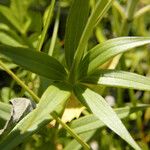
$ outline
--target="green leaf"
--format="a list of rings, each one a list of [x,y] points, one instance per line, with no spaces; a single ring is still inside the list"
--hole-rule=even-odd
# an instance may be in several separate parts
[[[48,8],[48,13],[46,17],[46,19],[44,23],[45,23],[43,29],[43,30],[40,37],[38,41],[37,47],[37,51],[41,51],[42,46],[44,42],[48,28],[51,22],[53,12],[55,4],[55,0],[51,0],[51,3],[49,7]]]
[[[0,26],[0,34],[1,32],[0,37],[0,42],[7,45],[19,47],[24,45],[25,44],[22,37],[16,33],[17,32],[13,30],[11,26],[10,28],[8,25],[1,23]]]
[[[20,32],[23,33],[23,29],[21,28],[21,24],[20,23],[14,15],[12,11],[10,11],[12,10],[6,7],[7,6],[0,5],[0,12],[4,17],[6,19]]]
[[[7,120],[4,126],[3,125],[3,129],[0,130],[0,135],[2,135],[6,134],[11,131],[16,124],[30,112],[34,109],[36,105],[35,104],[34,102],[29,99],[25,98],[13,98],[15,99],[11,99],[10,102],[12,106],[10,116]]]
[[[0,45],[0,53],[5,55],[10,58],[13,62],[31,71],[40,75],[48,78],[54,80],[65,80],[66,76],[66,72],[64,68],[55,58],[51,57],[46,54],[41,52],[37,52],[32,49],[19,47],[13,47],[4,45]]]
[[[70,142],[68,142],[70,143],[66,145],[64,149],[65,150],[78,150],[82,148],[81,144],[80,144],[74,139]],[[82,141],[86,142],[94,135],[95,131],[91,131],[84,133],[80,134],[80,137],[84,140]]]
[[[75,120],[71,122],[70,127],[71,128],[78,134],[79,134],[93,130],[100,128],[105,126],[106,125],[95,116],[96,115],[90,114]],[[144,104],[139,104],[135,107],[131,106],[128,106],[121,108],[114,109],[114,110],[117,114],[120,119],[122,119],[128,117],[129,117],[130,114],[135,112],[143,110],[149,107],[150,107],[150,105]]]
[[[70,9],[69,15],[68,18],[66,27],[65,42],[65,50],[66,62],[69,68],[71,67],[73,60],[74,55],[82,34],[82,33],[87,21],[89,13],[89,0],[74,0]]]
[[[8,119],[10,115],[11,109],[11,105],[1,102],[0,103],[0,118],[5,119],[3,120],[8,120]]]
[[[88,52],[83,60],[79,66],[80,66],[79,70],[80,74],[80,77],[86,74],[90,74],[97,68],[101,65],[103,64],[111,58],[117,55],[118,54],[125,52],[133,48],[144,45],[150,43],[150,38],[146,37],[121,37],[119,38],[115,38],[107,41],[103,43],[98,45],[92,49]]]
[[[70,88],[65,84],[60,84],[56,86],[52,85],[49,87],[47,89],[44,93],[36,109],[35,109],[19,122],[14,128],[8,135],[0,144],[1,150],[9,150],[13,148],[26,139],[26,138],[34,133],[49,122],[51,118],[49,114],[53,111],[55,110],[70,97],[70,91],[69,93]]]
[[[82,58],[84,53],[85,48],[94,28],[101,20],[104,16],[112,4],[113,2],[113,0],[99,0],[97,3],[95,8],[90,16],[86,25],[84,29],[83,33],[79,42],[79,45],[78,45],[75,57],[75,65],[78,66],[78,64]]]
[[[13,46],[23,46],[21,44],[10,36],[3,32],[0,32],[0,42],[4,44],[7,44]]]
[[[137,150],[141,150],[141,149],[136,143],[127,130],[121,121],[113,110],[109,105],[104,99],[104,98],[100,96],[100,95],[89,89],[88,88],[77,85],[74,90],[75,92],[75,94],[80,101],[90,109],[92,113],[108,127],[121,137],[123,139],[130,144],[133,148]]]
[[[22,46],[21,42],[20,44],[16,39],[13,38],[15,37],[13,37],[4,31],[0,30],[0,42],[4,44],[6,44],[12,46]]]
[[[84,82],[88,83],[97,84],[108,86],[119,87],[127,88],[141,90],[145,90],[150,91],[150,78],[140,75],[133,73],[123,71],[115,70],[97,70],[97,71],[87,77],[84,78],[83,81]]]

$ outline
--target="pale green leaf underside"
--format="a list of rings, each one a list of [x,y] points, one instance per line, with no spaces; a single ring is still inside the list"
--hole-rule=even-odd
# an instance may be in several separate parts
[[[65,52],[66,62],[69,68],[71,67],[73,60],[74,54],[79,42],[81,36],[86,23],[88,18],[89,12],[89,0],[74,0],[72,6],[71,6],[67,22],[66,26],[65,43]]]
[[[146,37],[119,37],[121,38],[116,38],[109,40],[108,40],[105,42],[96,46],[88,52],[83,60],[79,66],[80,77],[84,74],[89,74],[91,73],[97,68],[101,65],[103,64],[111,58],[117,55],[118,54],[125,52],[133,48],[147,44],[149,44],[150,42],[150,38]]]
[[[65,80],[66,76],[66,72],[64,68],[56,59],[52,57],[47,55],[47,54],[40,52],[38,52],[32,49],[19,47],[13,47],[4,45],[0,45],[0,53],[3,54],[9,58],[15,63],[21,66],[30,71],[40,75],[48,78],[52,80]]]
[[[93,136],[96,131],[96,129],[100,128],[105,126],[105,124],[98,119],[95,115],[91,114],[86,116],[85,116],[73,121],[70,126],[82,139],[86,142]],[[122,108],[115,109],[116,113],[117,113],[118,117],[122,119],[129,116],[130,113],[136,112],[147,108],[150,107],[150,105],[144,104],[139,104],[138,106],[134,107],[129,107],[129,106]],[[68,143],[64,149],[65,150],[70,150],[70,149],[74,150],[78,150],[82,148],[82,147],[74,138],[72,141]]]
[[[77,134],[79,134],[93,130],[100,128],[106,125],[95,116],[96,115],[91,114],[86,116],[85,116],[73,121],[72,122],[70,126]],[[126,118],[127,117],[132,113],[142,110],[146,109],[146,108],[150,107],[150,105],[144,104],[139,104],[138,106],[134,107],[130,107],[128,106],[121,108],[114,109],[114,110],[120,119]]]
[[[30,113],[15,126],[14,128],[8,135],[0,144],[1,150],[9,150],[11,149],[23,141],[29,136],[33,134],[35,132],[39,130],[39,128],[40,128],[45,125],[49,122],[51,118],[49,114],[53,111],[55,110],[70,97],[70,92],[69,92],[67,87],[65,87],[65,83],[64,85],[57,85],[57,87],[52,85],[49,87],[47,89],[44,93],[36,109],[34,110]]]
[[[141,150],[139,146],[136,143],[127,130],[121,121],[118,117],[117,115],[109,105],[104,99],[104,98],[100,96],[100,95],[89,89],[88,88],[76,86],[75,89],[75,94],[79,100],[87,106],[97,118],[103,122],[108,127],[112,130],[127,142],[134,148],[137,150]]]
[[[83,83],[84,82],[92,84],[98,84],[107,86],[120,87],[133,89],[144,90],[150,91],[150,78],[148,77],[144,77],[144,76],[133,73],[123,71],[115,70],[97,70],[96,72],[83,79]]]

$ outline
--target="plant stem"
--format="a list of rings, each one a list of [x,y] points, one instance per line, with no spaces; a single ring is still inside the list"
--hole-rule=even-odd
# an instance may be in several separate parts
[[[25,85],[24,82],[19,79],[6,65],[0,60],[0,65],[13,79],[23,88],[28,91],[35,101],[38,102],[40,100],[33,91],[28,88],[29,87]]]
[[[51,56],[52,56],[54,49],[57,37],[57,36],[59,25],[60,11],[60,7],[58,7],[58,12],[57,13],[55,22],[54,27],[53,34],[51,40],[51,44],[50,45],[48,54]]]
[[[127,11],[127,19],[131,21],[132,21],[132,20],[134,16],[135,9],[139,0],[128,0]]]
[[[150,11],[150,4],[142,8],[138,11],[135,13],[134,18],[135,19],[137,19],[149,11]]]
[[[31,77],[32,73],[30,71],[29,73],[28,71],[27,76],[25,80],[25,84],[27,85],[29,80]],[[25,92],[25,89],[23,87],[20,93],[21,98],[24,94]]]
[[[15,81],[30,94],[37,103],[38,101],[39,103],[40,99],[33,91],[28,88],[29,87],[25,85],[25,83],[20,80],[7,66],[0,60],[0,66],[2,66],[2,67]],[[90,149],[89,145],[82,140],[71,128],[61,121],[61,119],[54,113],[52,113],[51,116],[55,119],[74,137],[86,150],[90,150]]]
[[[113,5],[117,10],[120,14],[123,19],[127,18],[126,17],[125,11],[122,6],[117,2],[119,1],[114,1]]]
[[[54,111],[52,114],[51,112],[51,116],[64,127],[67,131],[67,132],[71,133],[69,134],[71,135],[83,146],[85,150],[90,150],[90,149],[89,145],[82,140],[70,127],[63,122],[61,120]]]
[[[40,38],[37,46],[37,51],[41,51],[42,46],[44,42],[44,40],[46,36],[47,31],[51,21],[52,17],[52,13],[54,8],[55,0],[52,0],[50,6],[49,5],[48,15],[46,19],[46,24],[45,22],[44,29],[43,30]]]
[[[127,6],[126,18],[124,19],[121,29],[121,36],[124,35],[128,35],[130,28],[132,20],[133,21],[135,9],[139,0],[129,0]]]

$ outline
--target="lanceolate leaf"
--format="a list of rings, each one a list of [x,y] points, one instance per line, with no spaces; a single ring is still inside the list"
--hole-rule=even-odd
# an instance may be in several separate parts
[[[86,45],[93,30],[97,23],[99,23],[106,13],[110,7],[113,1],[114,0],[99,0],[96,5],[95,9],[94,10],[90,16],[84,30],[79,43],[76,54],[75,59],[77,60],[78,64],[82,58],[84,51]]]
[[[108,86],[119,87],[135,89],[141,90],[145,90],[150,91],[150,78],[140,75],[133,73],[123,71],[115,70],[97,70],[96,72],[83,79],[83,82],[95,84],[99,84]]]
[[[103,43],[98,45],[89,51],[83,60],[80,65],[80,69],[79,69],[81,76],[80,74],[80,78],[83,74],[91,74],[94,70],[107,61],[111,58],[117,55],[118,54],[122,53],[136,47],[144,45],[150,43],[150,38],[146,37],[119,37],[121,38],[117,38],[109,40]]]
[[[0,53],[5,55],[10,58],[13,62],[31,71],[40,75],[48,78],[52,80],[65,80],[66,76],[66,72],[64,68],[56,59],[52,57],[47,55],[47,54],[41,52],[37,52],[32,49],[27,48],[15,47],[8,46],[4,45],[0,45]]]
[[[137,150],[141,150],[140,148],[133,139],[121,121],[113,110],[101,96],[93,91],[85,87],[82,87],[78,85],[75,88],[75,94],[80,101],[90,109],[93,114],[107,126],[122,138],[127,142],[134,148]]]
[[[100,128],[105,126],[105,124],[98,119],[95,115],[91,114],[80,118],[73,121],[72,122],[70,126],[77,134],[79,134],[82,139],[86,142],[93,136],[96,131],[96,129]],[[115,109],[116,113],[117,113],[118,117],[122,119],[129,116],[129,114],[135,112],[146,109],[146,108],[150,107],[150,105],[144,104],[139,104],[138,106],[134,107],[130,107],[128,106],[123,108],[119,108]],[[74,138],[69,144],[65,146],[64,150],[70,150],[70,149],[74,150],[78,150],[82,148],[82,147]]]
[[[53,111],[55,110],[70,97],[70,91],[69,93],[70,88],[65,84],[59,84],[61,85],[57,85],[57,87],[53,85],[49,87],[48,88],[43,95],[36,109],[34,110],[30,113],[15,126],[14,128],[8,135],[0,144],[1,150],[9,150],[16,146],[23,141],[29,136],[39,130],[39,128],[45,125],[49,122],[51,118],[49,114]]]
[[[65,50],[66,62],[69,68],[70,68],[73,61],[74,54],[77,47],[82,33],[88,18],[89,12],[89,0],[74,0],[71,9],[70,7],[70,12],[68,18],[66,27],[65,44]]]
[[[105,126],[106,125],[95,116],[96,115],[91,114],[80,118],[73,121],[72,122],[70,125],[71,128],[78,134],[79,134],[93,130],[100,128]],[[117,114],[120,119],[126,118],[127,117],[132,113],[142,110],[146,109],[146,108],[150,107],[150,105],[144,104],[139,104],[138,106],[134,107],[126,106],[126,107],[114,109],[114,110]]]
[[[75,77],[71,77],[78,73],[77,71],[79,64],[83,57],[85,49],[88,43],[88,41],[96,24],[98,24],[104,16],[110,7],[113,1],[114,0],[99,0],[96,5],[95,8],[89,18],[82,34],[76,51],[73,63],[73,66],[70,74],[70,78],[72,81],[72,82],[76,81],[77,77],[77,76]]]

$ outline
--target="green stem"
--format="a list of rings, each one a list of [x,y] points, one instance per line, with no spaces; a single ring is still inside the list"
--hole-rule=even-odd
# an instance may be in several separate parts
[[[138,11],[135,13],[134,18],[135,19],[137,19],[149,11],[150,11],[150,5],[148,5],[142,8]]]
[[[136,107],[137,103],[137,102],[134,91],[133,89],[130,89],[129,92],[130,99],[133,106]]]
[[[127,18],[126,17],[126,14],[124,9],[123,8],[118,2],[119,1],[114,1],[113,5],[120,14],[123,19]]]
[[[12,80],[10,84],[9,96],[9,100],[11,97],[11,91],[12,91],[16,81],[14,80]],[[21,68],[19,68],[18,70],[17,68],[16,74],[18,74],[20,72]]]
[[[37,51],[41,51],[42,46],[44,42],[44,40],[46,36],[47,31],[51,21],[52,17],[52,13],[54,8],[55,0],[52,0],[50,6],[49,5],[48,15],[46,19],[46,24],[45,22],[44,29],[43,30],[40,38],[37,46]]]
[[[29,79],[30,80],[32,74],[33,73],[29,72],[28,71],[27,76],[25,80],[25,84],[28,84]],[[24,94],[25,92],[25,89],[23,87],[20,93],[21,98]]]
[[[2,66],[2,67],[15,81],[30,94],[36,102],[40,101],[40,99],[33,91],[28,88],[29,87],[25,85],[24,82],[23,82],[7,67],[0,59],[0,66]],[[86,143],[73,131],[72,130],[71,128],[61,121],[61,119],[54,113],[51,114],[54,119],[56,119],[56,121],[58,121],[71,135],[83,146],[86,150],[90,150],[90,148],[88,144]]]
[[[139,0],[129,0],[127,6],[126,18],[124,19],[122,24],[121,31],[121,36],[124,35],[128,35],[131,25],[132,20],[133,21],[135,9]]]
[[[38,102],[40,100],[33,91],[28,88],[29,87],[25,85],[24,82],[19,79],[6,65],[0,60],[0,65],[13,79],[23,88],[28,91],[35,101]]]
[[[118,88],[117,91],[117,105],[118,107],[122,107],[123,105],[123,89]]]
[[[128,0],[127,11],[127,16],[128,20],[132,20],[134,16],[134,14],[137,4],[139,0]]]
[[[47,53],[51,56],[52,56],[54,49],[57,37],[57,36],[59,25],[60,12],[60,8],[59,6],[58,11],[56,17],[55,23],[54,26],[53,34],[51,39],[51,43],[49,49],[49,53]]]
[[[52,114],[51,112],[51,116],[64,127],[67,131],[67,132],[71,133],[69,134],[71,135],[83,146],[85,150],[90,150],[90,146],[81,139],[70,127],[63,122],[61,120],[54,111]]]

